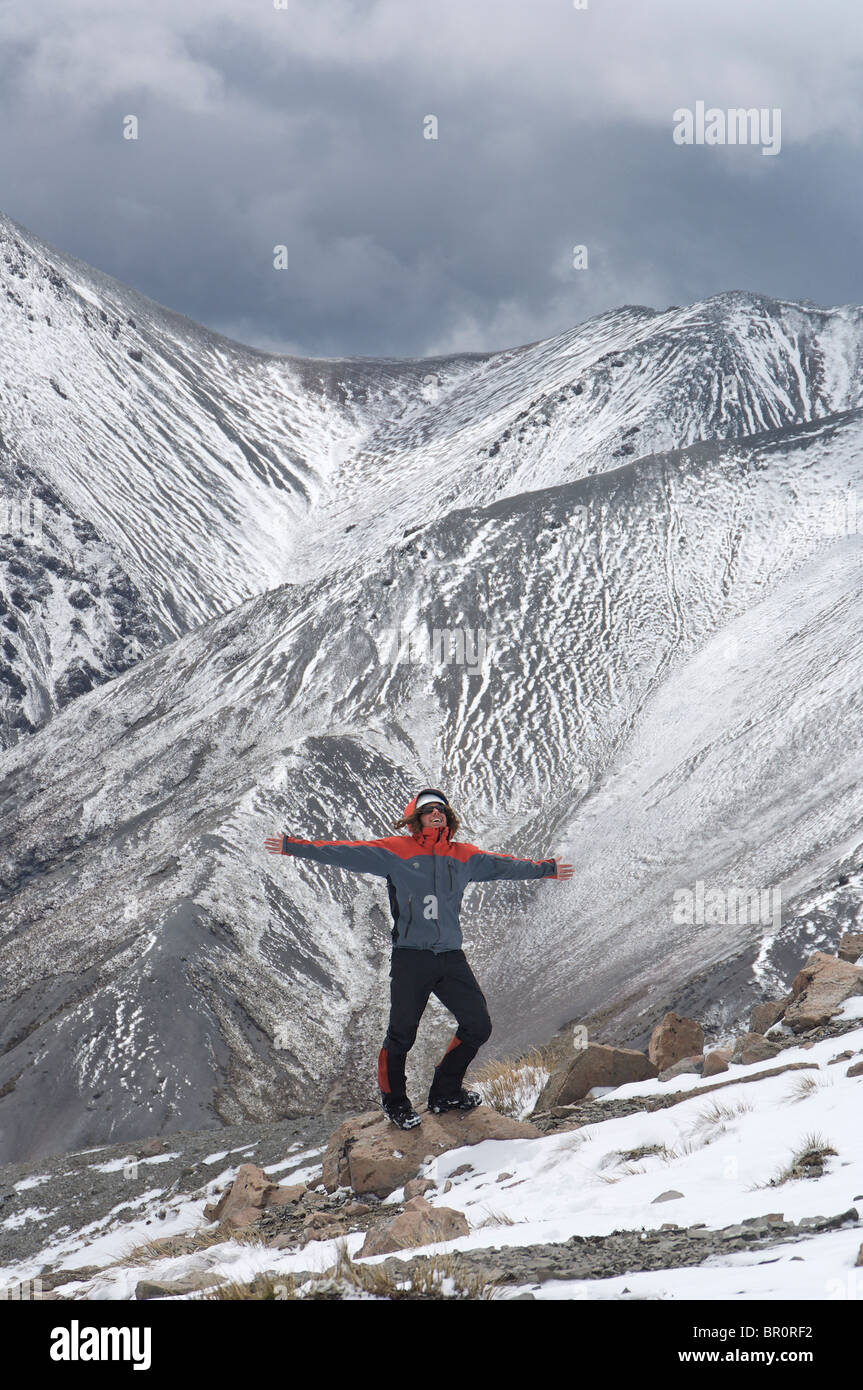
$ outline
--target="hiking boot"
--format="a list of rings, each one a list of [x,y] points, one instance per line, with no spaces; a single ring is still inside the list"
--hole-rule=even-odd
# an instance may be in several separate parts
[[[430,1113],[439,1114],[454,1110],[463,1111],[468,1111],[482,1104],[482,1098],[479,1093],[462,1089],[450,1096],[437,1096],[431,1091],[428,1098],[428,1109]]]
[[[405,1097],[395,1100],[385,1093],[381,1093],[381,1101],[382,1109],[392,1123],[403,1129],[408,1129],[421,1125],[421,1117],[413,1108],[409,1099]]]

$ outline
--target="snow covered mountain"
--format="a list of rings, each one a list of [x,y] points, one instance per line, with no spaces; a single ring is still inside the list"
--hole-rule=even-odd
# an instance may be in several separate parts
[[[7,744],[40,725],[73,697],[128,668],[135,660],[251,596],[286,581],[301,582],[393,547],[420,525],[445,518],[454,506],[482,506],[619,466],[627,458],[819,419],[860,405],[863,310],[831,310],[734,293],[663,313],[635,306],[600,316],[557,338],[502,352],[417,361],[273,357],[218,336],[52,247],[8,217],[0,216],[0,272],[5,292],[0,355],[0,464],[8,540],[3,557],[4,642],[0,670],[0,742]],[[9,524],[26,512],[30,526]]]
[[[561,852],[577,866],[571,883],[476,885],[464,898],[465,947],[491,1005],[498,1056],[542,1040],[568,1019],[583,1018],[602,1040],[640,1046],[663,1011],[688,997],[721,1036],[781,968],[783,937],[830,944],[850,922],[835,894],[861,859],[860,723],[863,552],[852,516],[863,467],[860,309],[791,304],[737,292],[664,313],[625,307],[550,341],[494,354],[421,361],[306,361],[254,352],[210,333],[48,247],[7,218],[2,266],[9,285],[1,429],[10,487],[51,489],[40,549],[23,533],[5,549],[7,749],[0,759],[0,938],[7,966],[0,1009],[0,1162],[176,1129],[369,1103],[388,1002],[389,921],[381,882],[264,854],[263,837],[281,829],[314,839],[382,836],[421,782],[446,787],[474,843],[534,858]],[[678,922],[674,895],[696,885],[780,890],[782,920]],[[417,1091],[450,1032],[449,1014],[432,1004],[407,1072]],[[466,661],[424,659],[420,636],[438,631],[474,649]],[[91,615],[70,647],[69,605]],[[826,906],[812,931],[812,902]]]

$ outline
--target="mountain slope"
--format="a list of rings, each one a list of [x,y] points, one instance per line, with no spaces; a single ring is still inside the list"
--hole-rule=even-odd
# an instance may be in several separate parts
[[[862,311],[855,307],[825,309],[736,292],[663,313],[632,305],[598,317],[556,338],[496,353],[421,360],[305,359],[260,353],[212,333],[45,243],[10,218],[0,217],[3,325],[0,337],[0,479],[15,507],[38,499],[40,531],[0,536],[0,737],[5,745],[40,726],[74,696],[118,674],[140,657],[250,597],[284,582],[306,582],[394,552],[406,536],[445,518],[454,507],[476,507],[617,468],[627,459],[814,421],[861,405]],[[97,551],[81,555],[80,527]]]
[[[616,1004],[612,1041],[627,1041],[655,1019],[656,1002],[708,963],[760,947],[763,924],[699,930],[672,922],[673,890],[716,873],[809,890],[860,842],[860,778],[853,731],[859,726],[861,559],[859,536],[829,535],[829,504],[860,483],[861,410],[793,430],[773,431],[747,442],[700,444],[572,483],[454,513],[422,530],[392,557],[264,593],[180,639],[101,689],[83,696],[0,762],[4,960],[0,1074],[3,1160],[116,1138],[369,1100],[386,1019],[389,923],[380,882],[263,854],[263,837],[282,828],[313,839],[384,835],[417,782],[445,783],[475,843],[533,857],[569,852],[577,867],[571,884],[477,886],[465,899],[465,941],[494,1013],[496,1053],[543,1038],[567,1018]],[[385,634],[401,627],[453,627],[487,631],[491,649],[480,669],[393,659]],[[432,1005],[408,1074],[423,1075],[451,1031],[448,1014]],[[716,660],[718,636],[727,624],[742,656]],[[726,1001],[728,1019],[749,1004],[744,991]]]

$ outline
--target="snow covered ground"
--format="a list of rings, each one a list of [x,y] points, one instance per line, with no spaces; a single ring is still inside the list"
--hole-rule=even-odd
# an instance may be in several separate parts
[[[843,1006],[841,1017],[860,1020],[860,1026],[838,1037],[782,1051],[781,1063],[804,1062],[811,1068],[725,1086],[721,1091],[701,1094],[712,1083],[772,1070],[777,1059],[752,1066],[731,1066],[729,1076],[707,1079],[687,1074],[676,1079],[675,1088],[691,1092],[691,1099],[659,1111],[641,1112],[534,1139],[490,1141],[449,1151],[421,1173],[439,1184],[427,1201],[464,1212],[472,1227],[470,1234],[449,1242],[398,1253],[404,1261],[418,1254],[567,1241],[570,1237],[656,1230],[665,1222],[716,1229],[769,1213],[782,1213],[786,1221],[845,1213],[854,1205],[863,1216],[863,1126],[860,1122],[862,1077],[846,1077],[850,1062],[831,1063],[832,1058],[849,1051],[863,1058],[863,998],[854,997]],[[863,1233],[861,1225],[754,1250],[709,1257],[701,1266],[584,1280],[506,1286],[495,1297],[512,1298],[527,1290],[544,1299],[834,1300],[863,1298],[863,1272],[854,1268]],[[298,1270],[323,1270],[335,1262],[339,1241],[312,1242],[295,1252],[229,1241],[191,1255],[108,1269],[88,1282],[62,1286],[63,1298],[129,1300],[140,1278],[170,1279],[206,1270],[241,1283],[266,1270],[286,1275]],[[57,1268],[109,1263],[153,1237],[153,1226],[144,1224],[158,1208],[168,1209],[158,1228],[160,1237],[201,1229],[203,1203],[236,1174],[237,1165],[215,1171],[206,1198],[166,1197],[157,1185],[138,1199],[138,1218],[105,1221],[69,1235],[31,1260],[0,1268],[0,1285],[33,1278],[45,1264]],[[823,1176],[768,1184],[813,1137],[837,1153],[826,1156]],[[292,1154],[266,1170],[272,1175],[307,1160],[290,1181],[310,1181],[319,1171],[320,1149]],[[615,1088],[614,1099],[662,1094],[668,1085],[652,1080]],[[361,1231],[346,1238],[348,1251],[356,1257],[365,1235]],[[472,1170],[454,1177],[450,1192],[442,1193],[448,1175],[468,1162]],[[631,1162],[624,1155],[654,1145],[659,1151]],[[405,1199],[401,1188],[386,1199],[381,1211]],[[670,1190],[683,1195],[657,1204],[656,1198]],[[216,1169],[225,1154],[211,1154]]]

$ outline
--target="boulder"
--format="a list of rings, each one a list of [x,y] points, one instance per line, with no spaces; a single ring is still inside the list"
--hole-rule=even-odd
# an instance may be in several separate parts
[[[409,1200],[417,1196],[423,1195],[429,1190],[435,1187],[434,1182],[429,1179],[423,1179],[418,1178],[407,1181],[404,1188],[405,1199]]]
[[[331,1135],[322,1163],[323,1184],[328,1194],[347,1186],[357,1195],[372,1194],[384,1198],[417,1176],[424,1161],[450,1150],[492,1139],[537,1138],[540,1132],[530,1123],[511,1119],[483,1104],[470,1112],[452,1112],[437,1116],[425,1112],[420,1126],[404,1131],[394,1126],[380,1110],[369,1111],[347,1120]]]
[[[227,1283],[226,1277],[212,1271],[205,1273],[191,1273],[175,1280],[141,1280],[136,1284],[135,1298],[139,1301],[190,1294],[217,1285]]]
[[[683,1017],[672,1011],[666,1013],[654,1029],[649,1042],[647,1055],[656,1068],[658,1072],[665,1070],[681,1060],[703,1052],[704,1036],[701,1026],[695,1020]]]
[[[165,1139],[158,1137],[154,1137],[140,1142],[137,1148],[137,1156],[141,1158],[153,1156],[161,1154],[169,1150],[169,1144]]]
[[[683,1074],[702,1074],[705,1059],[702,1054],[698,1055],[682,1059],[660,1072],[658,1078],[659,1082],[665,1082]]]
[[[837,955],[840,960],[854,964],[863,954],[863,933],[843,933],[837,951]]]
[[[348,1234],[345,1222],[330,1218],[329,1222],[325,1224],[303,1229],[300,1238],[300,1245],[313,1241],[324,1241],[341,1238]]]
[[[589,1042],[585,1048],[552,1072],[534,1107],[537,1114],[554,1106],[573,1103],[584,1098],[593,1087],[616,1087],[632,1082],[656,1078],[658,1068],[643,1052]]]
[[[212,1221],[222,1221],[232,1226],[247,1225],[261,1213],[270,1195],[277,1190],[278,1185],[268,1178],[262,1169],[253,1164],[241,1164],[234,1180],[225,1189],[216,1204],[207,1204],[204,1209],[205,1219]],[[238,1223],[236,1218],[242,1212],[242,1220]]]
[[[360,1257],[394,1252],[399,1250],[452,1240],[469,1233],[469,1224],[463,1212],[444,1207],[433,1207],[423,1196],[417,1196],[407,1203],[403,1211],[390,1219],[379,1222],[367,1232],[363,1245],[358,1253]]]
[[[793,999],[793,994],[789,993],[784,999],[764,1002],[755,1005],[751,1011],[749,1027],[749,1032],[763,1035],[782,1018],[788,1005]]]
[[[846,1077],[854,1077],[863,1076],[863,1061],[851,1065],[845,1073]]]
[[[317,1229],[321,1229],[338,1221],[340,1218],[331,1211],[318,1210],[308,1214],[304,1219],[302,1224],[304,1230]]]
[[[299,1201],[307,1191],[306,1185],[301,1183],[285,1187],[278,1186],[267,1195],[266,1203],[267,1207],[277,1207],[286,1206]]]
[[[728,1070],[732,1057],[732,1049],[716,1049],[705,1055],[702,1073],[703,1077],[707,1077],[719,1074]]]
[[[797,1033],[826,1025],[839,1010],[846,998],[863,993],[863,969],[822,951],[815,951],[792,982],[793,1000],[786,1009],[785,1022]]]
[[[745,1065],[749,1065],[775,1057],[780,1050],[779,1045],[766,1039],[761,1033],[749,1032],[738,1037],[735,1042],[731,1058],[731,1062]]]

